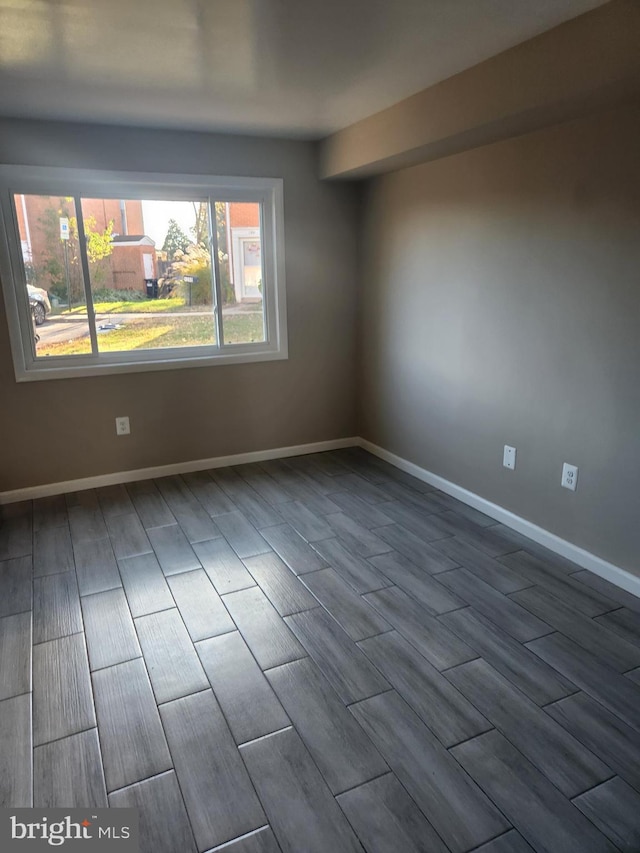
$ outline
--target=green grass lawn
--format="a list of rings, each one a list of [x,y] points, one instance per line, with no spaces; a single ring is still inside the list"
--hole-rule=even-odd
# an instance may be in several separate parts
[[[208,345],[215,343],[215,333],[212,316],[174,317],[170,313],[164,318],[153,318],[128,321],[122,328],[98,333],[99,352],[124,352],[133,350]],[[224,331],[225,343],[247,343],[263,341],[263,330],[262,313],[251,313],[230,315],[224,318]],[[41,342],[37,348],[38,356],[55,356],[81,354],[87,353],[87,337],[70,341],[48,344]]]

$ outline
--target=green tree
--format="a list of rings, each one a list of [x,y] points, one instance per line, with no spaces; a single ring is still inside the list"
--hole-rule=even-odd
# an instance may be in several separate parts
[[[79,247],[77,218],[73,214],[73,200],[69,198],[59,198],[56,202],[54,198],[44,210],[38,220],[38,227],[44,237],[44,248],[34,265],[37,283],[65,301],[69,295],[73,304],[84,302],[85,297]],[[103,231],[98,230],[95,217],[90,216],[85,219],[85,236],[92,284],[95,285],[103,282],[110,269],[107,262],[113,250],[112,237],[114,223],[112,220]],[[65,241],[60,239],[60,217],[69,219],[69,239]]]
[[[173,261],[177,251],[186,252],[191,242],[191,241],[178,224],[175,219],[170,219],[168,223],[168,230],[162,247],[162,251],[166,252],[168,261]]]

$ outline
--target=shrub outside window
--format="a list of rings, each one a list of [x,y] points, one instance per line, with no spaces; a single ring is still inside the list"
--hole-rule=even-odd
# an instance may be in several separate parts
[[[262,178],[223,178],[146,174],[103,173],[33,167],[0,167],[0,200],[2,219],[0,266],[17,381],[287,358],[284,266],[282,180]]]

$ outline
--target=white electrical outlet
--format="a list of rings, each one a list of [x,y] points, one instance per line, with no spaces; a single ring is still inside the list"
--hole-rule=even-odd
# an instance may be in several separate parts
[[[130,422],[128,416],[124,416],[120,417],[116,417],[116,432],[118,436],[126,435],[130,434]]]
[[[578,467],[564,462],[562,472],[562,478],[561,483],[562,487],[575,491],[577,486],[578,471]]]
[[[504,447],[503,462],[503,466],[509,469],[514,470],[516,466],[516,448],[506,445]]]

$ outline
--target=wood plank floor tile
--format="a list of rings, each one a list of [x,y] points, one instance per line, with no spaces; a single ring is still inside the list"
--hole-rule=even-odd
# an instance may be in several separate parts
[[[135,512],[134,506],[129,496],[125,485],[121,484],[112,485],[103,487],[96,490],[99,503],[105,518]]]
[[[497,731],[492,731],[452,748],[451,754],[483,788],[514,826],[535,849],[547,853],[601,853],[614,853],[615,848],[548,780]]]
[[[622,853],[636,853],[640,848],[640,823],[637,818],[640,813],[640,795],[617,776],[574,799],[573,803],[605,836],[611,840]]]
[[[47,528],[37,531],[34,535],[33,573],[35,577],[70,571],[74,569],[74,559],[70,533],[68,527]]]
[[[459,563],[436,548],[436,546],[427,544],[424,540],[399,525],[394,523],[381,528],[376,528],[374,532],[396,551],[403,555],[419,568],[430,574],[436,574],[451,569],[459,567]],[[440,540],[439,544],[453,540]]]
[[[174,608],[139,617],[135,621],[135,625],[149,675],[158,704],[182,697],[208,688],[209,684],[178,610]]]
[[[322,607],[287,617],[286,621],[340,697],[344,703],[348,704],[390,689],[389,684],[337,623]]]
[[[428,515],[424,512],[397,501],[393,501],[384,504],[384,511],[386,515],[392,518],[395,523],[411,532],[415,536],[421,539],[428,544],[447,537],[452,534],[433,521],[435,515]]]
[[[617,634],[609,630],[603,625],[577,612],[543,588],[539,587],[532,587],[519,593],[512,594],[511,598],[585,649],[598,657],[616,671],[623,672],[640,665],[640,647],[628,643]]]
[[[260,464],[261,469],[272,477],[280,485],[291,493],[293,500],[302,502],[309,511],[319,516],[332,512],[338,511],[339,507],[316,486],[312,479],[293,469],[287,464],[287,460],[271,460]],[[278,504],[278,509],[281,510],[281,504]]]
[[[93,728],[34,748],[33,756],[34,766],[34,805],[38,808],[107,808],[107,797],[101,759],[97,729]]]
[[[361,784],[386,772],[388,768],[380,755],[318,668],[308,657],[270,670],[265,674],[318,767],[324,779],[334,795]]]
[[[173,524],[161,527],[147,529],[147,534],[164,574],[168,576],[182,572],[201,568],[201,564],[178,524]]]
[[[224,538],[194,544],[193,548],[197,556],[219,595],[248,588],[256,585],[255,581],[235,552]]]
[[[0,700],[26,693],[31,690],[32,613],[23,612],[0,618]]]
[[[340,540],[332,538],[314,544],[314,548],[335,571],[360,594],[381,589],[390,585],[390,581],[374,568],[369,561],[348,551]]]
[[[34,578],[33,583],[33,643],[40,643],[83,631],[82,616],[76,574],[73,570],[63,573]]]
[[[139,817],[140,853],[193,853],[197,850],[192,831],[175,773],[171,771],[115,792],[109,795],[109,806],[116,808],[137,808]]]
[[[326,515],[325,519],[332,531],[331,535],[339,538],[350,552],[363,557],[371,557],[391,551],[391,547],[368,528],[360,524],[348,515],[344,513],[339,512]]]
[[[75,634],[35,646],[33,650],[33,738],[35,746],[91,728],[96,725],[88,661],[83,634]]]
[[[102,592],[122,586],[120,575],[109,537],[105,537],[101,539],[89,540],[75,543],[73,547],[79,590],[81,596]]]
[[[341,626],[353,641],[361,640],[392,629],[391,625],[344,581],[340,577],[333,569],[329,568],[315,572],[306,574],[303,581],[316,598]]]
[[[394,691],[355,704],[349,708],[372,739],[393,771],[453,853],[463,853],[511,827],[486,796],[466,774],[420,719]]]
[[[314,548],[312,548],[288,523],[262,529],[261,534],[295,575],[303,574],[327,567],[329,565]]]
[[[112,791],[172,768],[172,763],[158,711],[143,659],[136,659],[92,673],[94,693],[107,790]]]
[[[244,480],[230,468],[221,468],[212,470],[211,475],[216,483],[223,489],[236,506],[240,510],[250,523],[258,529],[264,527],[282,523],[282,518],[277,510],[261,496]]]
[[[511,830],[477,849],[473,853],[535,853],[531,847],[516,830]]]
[[[303,838],[305,853],[326,853],[331,850],[347,853],[363,853],[361,846],[298,735],[291,728],[242,747],[243,757],[283,853],[299,853]]]
[[[238,628],[261,668],[265,669],[285,663],[305,656],[305,651],[296,638],[264,594],[257,586],[225,595],[224,602]]]
[[[473,604],[474,608],[517,640],[523,642],[543,636],[552,632],[552,627],[506,596],[465,569],[458,569],[438,575],[438,581],[468,603]]]
[[[308,454],[302,457],[316,467],[327,476],[332,476],[348,473],[348,469],[330,452],[324,451]]]
[[[132,490],[130,483],[128,488],[136,511],[140,518],[144,527],[147,528],[167,525],[175,523],[175,518],[159,491],[156,488],[152,481],[147,481],[153,485],[153,491],[142,491]]]
[[[506,594],[526,588],[532,585],[530,581],[510,569],[504,564],[489,556],[464,540],[457,537],[451,537],[437,542],[433,547],[475,575],[498,591]]]
[[[333,497],[337,490],[333,477],[327,475],[320,471],[317,467],[301,461],[302,457],[290,457],[284,460],[287,466],[293,469],[299,479],[300,488],[308,487],[309,491],[319,494],[323,498],[327,498],[334,504]],[[319,510],[323,514],[325,514],[327,504],[325,507]],[[301,495],[302,500],[306,499]]]
[[[356,495],[368,503],[375,505],[383,503],[387,503],[389,499],[383,488],[354,472],[337,475],[334,478],[337,490],[342,491],[346,490]]]
[[[289,615],[293,613],[312,608],[318,606],[315,598],[295,575],[290,570],[275,552],[244,559],[244,563],[253,577],[281,616]]]
[[[137,515],[132,513],[118,516],[107,519],[108,530],[114,552],[118,560],[151,552],[152,548],[146,533]]]
[[[185,505],[177,505],[170,508],[189,543],[193,544],[214,539],[220,537],[220,529],[216,523],[198,502],[194,499],[192,503]]]
[[[621,777],[640,792],[640,733],[626,724],[621,719],[585,694],[581,692],[549,705],[544,710],[596,754]]]
[[[313,512],[300,500],[279,505],[280,512],[286,522],[293,528],[308,542],[317,542],[335,535],[331,528],[327,523],[324,517]]]
[[[173,575],[168,578],[168,583],[181,616],[193,642],[235,630],[235,626],[224,605],[205,572],[200,570]]]
[[[21,501],[16,501],[0,505],[0,522],[4,522],[10,518],[26,517],[28,519],[33,517],[33,501],[28,499]]]
[[[602,664],[600,660],[561,634],[556,633],[527,644],[530,649],[587,693],[627,723],[640,731],[640,688],[627,679]]]
[[[625,672],[625,677],[628,678],[640,686],[640,667],[626,673]]]
[[[99,503],[95,489],[86,489],[68,493],[65,496],[66,503],[68,510],[77,507],[84,507],[95,510],[99,509]]]
[[[31,693],[24,694],[0,701],[0,808],[32,808],[32,746],[31,723]]]
[[[141,656],[142,654],[125,594],[122,588],[111,590],[83,597],[82,607],[86,640],[91,671],[115,665]]]
[[[215,695],[224,713],[236,742],[240,744],[273,732],[290,725],[290,721],[268,682],[238,631],[196,643],[197,651]]]
[[[166,579],[154,554],[150,553],[120,560],[118,565],[129,605],[133,618],[173,607],[174,601],[167,584]]]
[[[212,478],[213,471],[202,471],[184,474],[181,477],[208,514],[212,517],[234,511],[239,508]]]
[[[388,853],[394,849],[404,853],[448,853],[448,849],[403,787],[392,773],[387,774],[337,796],[337,801],[369,853]]]
[[[364,500],[353,493],[345,491],[332,494],[332,499],[339,507],[341,511],[360,525],[368,529],[377,528],[390,525],[393,523],[392,519],[383,512],[384,503],[376,506],[368,503]]]
[[[176,773],[199,850],[203,851],[264,825],[266,819],[237,748],[220,709],[211,690],[166,703],[159,708]]]
[[[30,554],[15,558],[0,562],[0,589],[2,593],[0,597],[0,617],[11,615],[32,609],[32,558]]]
[[[36,531],[49,527],[67,526],[68,522],[68,516],[67,507],[64,495],[56,495],[40,498],[33,501],[33,530]]]
[[[440,670],[468,661],[478,656],[475,651],[435,617],[431,615],[418,603],[396,586],[363,596],[367,601],[434,666]]]
[[[480,659],[449,670],[445,675],[522,754],[526,756],[566,797],[571,798],[612,776],[612,770],[502,676],[485,661]]]
[[[542,586],[562,600],[567,605],[589,617],[596,616],[616,608],[617,603],[569,576],[553,574],[545,563],[539,558],[524,551],[517,552],[500,558],[501,562],[527,578],[533,583]]]
[[[496,669],[537,704],[544,705],[575,692],[579,689],[562,675],[469,606],[469,608],[442,615],[439,619],[464,640]]]
[[[267,826],[248,834],[234,841],[216,848],[208,853],[239,853],[281,853],[281,849],[276,840],[270,827]]]
[[[107,535],[107,530],[102,512],[96,502],[96,506],[88,505],[84,505],[72,506],[68,511],[71,534],[74,544],[94,539],[104,539]]]
[[[571,578],[585,585],[611,600],[622,606],[634,611],[640,614],[640,597],[634,595],[587,570],[581,570],[572,572]]]
[[[409,643],[397,631],[393,631],[364,641],[358,644],[367,656],[444,745],[448,747],[488,730],[492,727],[491,723],[441,674]]]
[[[640,646],[640,614],[627,608],[622,608],[595,618],[594,622],[602,625],[620,636],[627,641]]]
[[[9,517],[0,524],[0,561],[4,561],[33,553],[33,546],[32,520],[30,516]]]
[[[241,559],[265,553],[271,550],[269,545],[258,532],[240,512],[236,511],[217,516],[216,521],[221,532],[236,553]]]
[[[238,466],[236,469],[242,477],[254,490],[259,495],[272,506],[277,507],[278,504],[288,502],[294,499],[293,493],[282,484],[277,481],[268,474],[261,470],[259,466]],[[244,470],[250,468],[252,470]]]
[[[493,558],[511,553],[525,546],[529,540],[508,527],[500,524],[496,524],[489,527],[480,526],[470,521],[453,510],[447,510],[437,515],[438,523],[442,525],[442,529],[450,531],[451,535],[457,536]]]
[[[414,565],[408,558],[397,552],[390,553],[370,558],[370,562],[395,585],[399,587],[419,602],[432,614],[440,614],[467,606],[467,602],[452,592],[423,570]]]
[[[198,505],[195,495],[191,491],[182,477],[178,475],[173,475],[154,479],[154,482],[160,492],[172,511],[180,510],[183,511]]]

